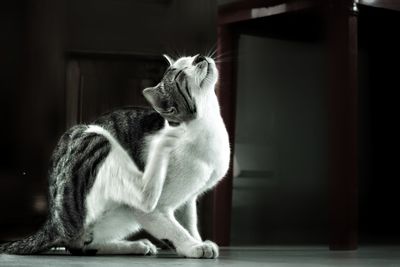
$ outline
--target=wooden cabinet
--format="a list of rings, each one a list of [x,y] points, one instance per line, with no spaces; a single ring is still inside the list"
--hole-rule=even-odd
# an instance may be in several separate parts
[[[305,0],[285,1],[272,1],[252,0],[250,1],[235,1],[219,7],[218,22],[219,33],[218,40],[218,49],[220,56],[230,50],[228,58],[220,64],[221,80],[219,92],[222,102],[222,111],[227,122],[232,144],[234,143],[235,103],[235,88],[238,36],[243,33],[253,35],[262,36],[268,32],[269,36],[277,36],[281,38],[298,40],[305,38],[315,37],[324,39],[328,61],[328,81],[327,88],[329,116],[329,185],[330,189],[329,198],[329,216],[330,248],[335,250],[350,249],[356,249],[358,242],[358,208],[359,168],[360,136],[366,133],[360,133],[360,116],[365,119],[365,113],[360,115],[359,100],[360,94],[358,82],[359,78],[359,45],[358,41],[360,28],[365,34],[375,23],[374,17],[380,21],[387,21],[379,24],[381,28],[380,32],[385,32],[386,39],[376,35],[377,31],[369,31],[370,36],[362,40],[370,43],[366,45],[372,47],[377,43],[381,49],[380,39],[389,41],[394,55],[398,55],[398,49],[393,49],[393,42],[397,45],[395,33],[385,30],[390,28],[395,29],[399,24],[399,19],[394,19],[393,13],[384,20],[385,15],[379,10],[371,11],[360,26],[358,19],[364,11],[363,7],[377,7],[389,10],[400,10],[398,1],[381,0],[371,1],[352,1],[348,0],[328,1],[309,1]],[[230,202],[232,183],[232,173],[218,189],[224,196],[225,201],[215,201],[216,209],[222,211],[229,216]],[[294,32],[290,28],[290,23],[297,20],[299,24],[315,21],[309,25],[308,36],[305,31]],[[378,65],[371,65],[380,78],[387,77]],[[228,243],[229,229],[225,229],[222,235]],[[372,90],[381,90],[378,84],[388,84],[382,79]],[[399,87],[396,79],[390,78],[391,86]],[[374,155],[376,160],[372,163],[386,169]],[[394,207],[398,204],[393,201],[385,204]],[[398,187],[398,183],[392,181],[391,185]],[[316,20],[309,20],[310,17],[319,18]],[[392,69],[388,67],[388,72],[392,74]],[[377,167],[369,167],[370,172]],[[363,175],[367,171],[363,166]],[[386,188],[387,192],[391,192],[391,188]],[[382,59],[381,63],[390,61]],[[378,181],[380,174],[376,172]],[[374,114],[380,114],[376,109]],[[397,218],[395,214],[388,215]],[[368,76],[367,80],[374,79]],[[382,196],[386,193],[381,191]]]

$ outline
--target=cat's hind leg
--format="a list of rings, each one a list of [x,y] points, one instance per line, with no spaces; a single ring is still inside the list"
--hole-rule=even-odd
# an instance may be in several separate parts
[[[146,239],[142,239],[144,240],[132,241],[120,240],[105,242],[107,243],[93,243],[85,247],[85,250],[90,251],[96,251],[97,254],[125,254],[148,255],[152,255],[157,253],[157,249],[156,246]]]
[[[97,206],[98,197],[108,199],[116,203],[122,203],[130,206],[145,212],[152,212],[156,207],[162,191],[167,171],[170,153],[186,129],[181,127],[169,127],[164,130],[151,141],[148,149],[149,153],[146,165],[144,172],[140,171],[126,151],[111,134],[104,129],[92,124],[86,132],[91,133],[95,133],[105,136],[112,145],[111,151],[103,163],[97,174],[95,182],[87,199],[89,206]]]
[[[110,241],[103,243],[93,243],[86,245],[82,248],[79,249],[75,248],[69,248],[70,253],[74,255],[82,256],[83,255],[87,256],[91,256],[99,254],[108,255],[121,255],[125,254],[142,255],[152,255],[157,254],[157,247],[148,240],[146,238],[141,240],[134,241],[130,241],[122,240]]]
[[[136,221],[134,211],[127,206],[121,206],[107,212],[104,214],[88,227],[91,234],[91,240],[85,244],[83,250],[89,252],[84,254],[90,254],[94,251],[98,254],[135,254],[142,255],[157,254],[157,247],[147,239],[143,239],[135,241],[129,241],[125,240],[128,236],[137,232],[140,230],[140,226]]]

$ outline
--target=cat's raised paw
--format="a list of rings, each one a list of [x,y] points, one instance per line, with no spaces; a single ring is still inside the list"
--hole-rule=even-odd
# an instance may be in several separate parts
[[[163,151],[168,151],[174,147],[178,142],[182,136],[185,132],[185,127],[183,126],[177,126],[179,127],[170,128],[167,130],[161,138],[160,143],[161,148],[165,150]]]

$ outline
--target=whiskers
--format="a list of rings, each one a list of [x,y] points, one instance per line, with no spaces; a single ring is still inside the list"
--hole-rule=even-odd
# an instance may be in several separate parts
[[[233,61],[235,57],[234,55],[234,51],[224,51],[222,52],[219,48],[217,42],[215,42],[211,47],[211,48],[207,50],[203,50],[204,53],[199,53],[205,56],[213,59],[216,64],[218,64],[226,62],[231,62]],[[174,60],[176,60],[182,57],[186,57],[186,53],[181,51],[178,51],[178,49],[169,48],[168,51],[166,51],[169,56]]]
[[[205,53],[205,56],[208,57],[209,57],[215,60],[215,58],[214,58],[217,53],[217,43],[213,43],[215,44],[210,48],[208,52]]]
[[[233,52],[231,51],[227,51],[223,52],[219,51],[217,44],[216,42],[212,47],[205,55],[207,57],[209,57],[213,59],[216,64],[227,62],[231,62],[233,58]]]

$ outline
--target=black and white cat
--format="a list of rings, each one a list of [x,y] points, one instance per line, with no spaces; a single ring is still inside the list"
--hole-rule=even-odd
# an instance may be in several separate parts
[[[64,246],[71,252],[87,254],[94,252],[106,254],[153,254],[157,252],[156,248],[149,240],[129,241],[123,239],[143,228],[158,239],[166,239],[172,242],[179,255],[197,258],[214,258],[218,256],[218,246],[210,241],[202,241],[197,226],[196,200],[199,195],[216,185],[228,170],[230,154],[228,135],[220,113],[218,101],[214,90],[218,77],[218,73],[215,63],[211,58],[198,55],[193,57],[182,57],[175,61],[165,55],[170,65],[158,86],[144,89],[143,93],[154,109],[136,108],[126,108],[106,114],[89,125],[77,125],[66,132],[61,138],[53,154],[49,174],[49,216],[43,227],[35,234],[25,239],[0,245],[0,253],[17,254],[32,254],[41,252],[55,246]],[[175,218],[173,213],[178,209],[183,209],[187,220],[186,230]]]

